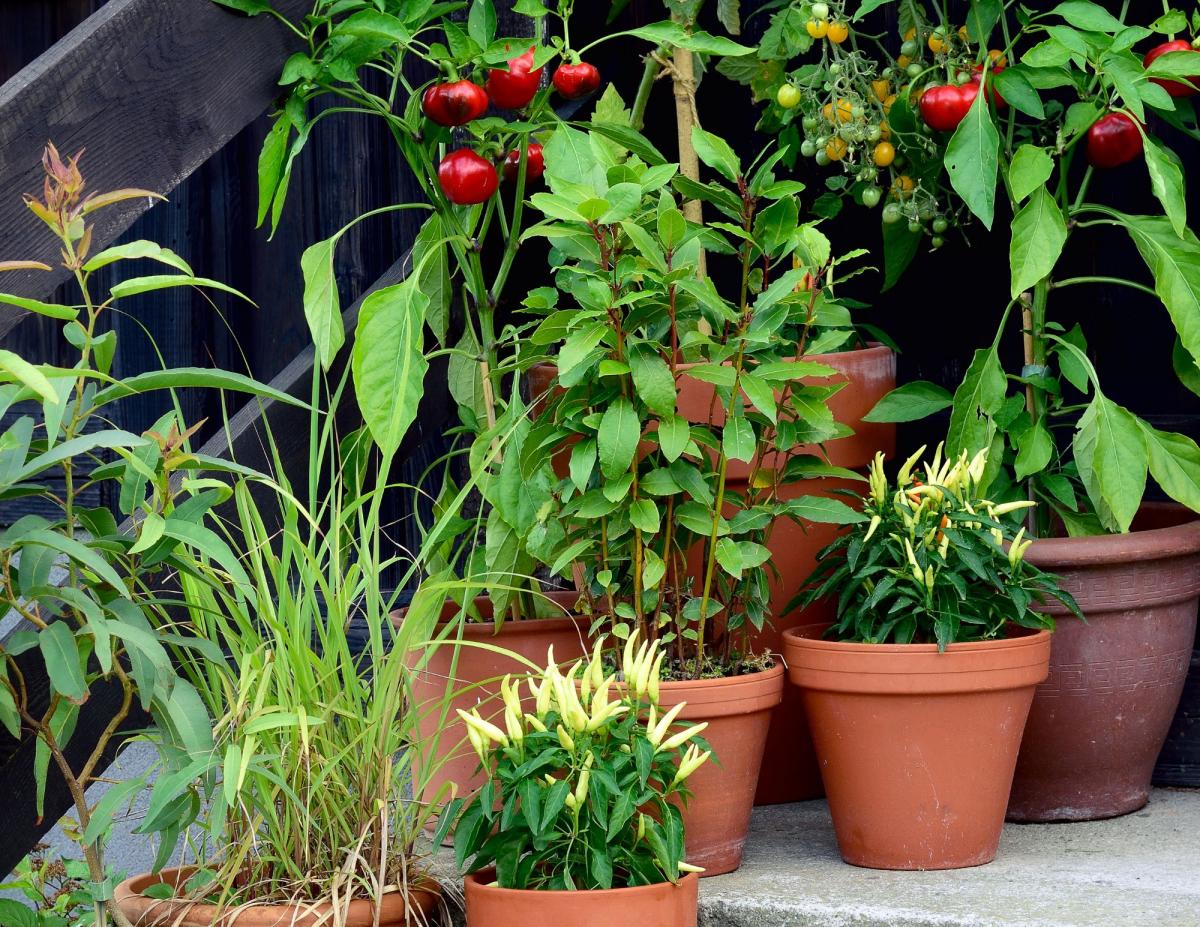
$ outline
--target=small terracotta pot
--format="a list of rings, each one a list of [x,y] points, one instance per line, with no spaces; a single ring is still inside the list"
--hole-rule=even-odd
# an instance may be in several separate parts
[[[504,714],[498,687],[505,674],[522,675],[531,672],[528,666],[514,657],[472,645],[482,643],[503,649],[544,667],[551,645],[557,662],[571,662],[587,654],[587,620],[569,614],[560,618],[506,620],[497,632],[491,621],[462,624],[462,645],[455,646],[456,637],[452,630],[446,643],[434,648],[425,667],[416,676],[413,683],[414,701],[419,713],[418,728],[422,744],[431,744],[438,739],[432,760],[442,764],[423,788],[425,801],[445,803],[452,797],[443,785],[453,782],[457,795],[465,797],[481,788],[486,778],[477,770],[478,760],[467,739],[466,728],[455,710],[478,707],[482,716],[494,722]],[[579,598],[575,592],[552,592],[547,596],[566,611]],[[492,617],[491,601],[481,596],[474,603],[484,620]],[[437,706],[449,687],[456,690],[444,714]],[[456,618],[459,607],[449,602],[443,613],[444,622]],[[421,765],[430,759],[420,754],[414,758],[415,775],[421,779]],[[393,620],[403,620],[403,611],[396,612]],[[445,629],[445,623],[439,625],[435,637]],[[421,653],[413,652],[412,659],[420,659]]]
[[[638,924],[648,927],[696,927],[698,915],[698,877],[694,873],[686,875],[677,885],[667,882],[653,885],[604,890],[546,891],[505,889],[485,881],[493,876],[489,873],[467,875],[465,882],[466,927],[616,927]]]
[[[709,725],[702,735],[714,750],[714,758],[699,768],[686,782],[693,794],[683,810],[686,861],[705,868],[704,877],[731,872],[740,867],[771,717],[783,694],[783,667],[779,664],[766,671],[730,678],[662,683],[659,703],[664,712],[680,702],[687,702],[678,719],[695,723],[707,721]]]
[[[815,447],[801,448],[795,453],[826,454],[833,465],[864,471],[878,450],[891,457],[895,451],[896,425],[861,421],[877,402],[896,386],[896,355],[890,348],[876,344],[864,349],[811,356],[805,359],[835,368],[841,376],[805,380],[813,384],[846,383],[829,401],[835,420],[852,428],[855,434],[825,443],[823,450]],[[816,565],[818,552],[834,540],[842,529],[833,525],[799,525],[785,517],[774,524],[767,545],[772,553],[771,563],[778,573],[769,572],[771,621],[752,641],[758,651],[779,652],[783,631],[799,624],[833,620],[832,604],[818,603],[801,613],[784,610]],[[810,738],[804,732],[804,712],[798,691],[788,687],[772,718],[755,804],[769,804],[818,798],[824,793]],[[685,375],[690,365],[681,365],[685,374],[678,379],[678,412],[693,422],[723,421],[723,410],[713,403],[714,385]],[[789,484],[780,494],[785,498],[830,494],[837,489],[856,488],[854,481],[824,478]],[[550,389],[558,369],[550,363],[533,367],[528,374],[530,394],[535,401]],[[744,491],[750,465],[732,460],[727,476],[731,489]],[[567,455],[555,464],[560,476],[567,475]]]
[[[1194,646],[1200,587],[1200,519],[1178,505],[1145,505],[1131,534],[1038,540],[1029,548],[1025,559],[1063,578],[1063,586],[1075,596],[1088,622],[1080,623],[1055,603],[1045,608],[1057,618],[1049,678],[1037,692],[1020,752],[1008,815],[1015,821],[1074,821],[1107,818],[1131,812],[1147,804],[1154,763],[1163,745],[1182,692]]]
[[[124,916],[136,927],[326,927],[333,922],[328,904],[301,905],[267,904],[229,908],[219,917],[217,906],[174,899],[154,899],[141,894],[150,886],[162,883],[175,887],[184,884],[195,870],[187,867],[167,869],[153,874],[143,874],[123,881],[114,889],[114,900]],[[415,882],[406,895],[400,892],[387,892],[380,905],[379,927],[403,927],[409,923],[410,912],[414,923],[425,923],[441,902],[441,889],[435,880],[424,878]],[[367,900],[351,901],[344,922],[347,927],[371,927],[374,923],[373,905]]]
[[[935,645],[878,645],[810,639],[791,629],[783,635],[789,679],[801,688],[841,854],[847,863],[878,869],[922,870],[960,868],[991,862],[997,850],[1022,731],[1035,688],[1047,676],[1051,635],[1045,631],[994,641],[954,644],[941,654]]]

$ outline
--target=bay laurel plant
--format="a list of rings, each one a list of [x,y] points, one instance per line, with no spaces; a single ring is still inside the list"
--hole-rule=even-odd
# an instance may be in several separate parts
[[[542,448],[556,448],[564,541],[552,571],[582,567],[585,599],[598,625],[608,625],[618,640],[638,635],[671,646],[671,672],[689,678],[738,671],[746,632],[768,620],[767,537],[776,518],[852,523],[862,516],[835,498],[788,498],[781,490],[787,483],[813,475],[848,474],[812,454],[812,448],[846,433],[826,403],[841,386],[832,368],[806,357],[813,345],[857,341],[846,309],[834,295],[836,285],[854,273],[844,265],[862,252],[836,257],[816,224],[800,220],[799,184],[773,174],[782,152],[767,149],[745,167],[725,140],[697,128],[693,145],[716,179],[692,183],[641,145],[634,153],[566,126],[556,131],[578,154],[574,160],[547,166],[548,190],[530,200],[547,218],[526,233],[549,239],[556,287],[533,290],[525,304],[546,317],[530,337],[533,344],[560,342],[556,387],[526,444],[534,461]],[[696,275],[701,249],[731,264],[732,291],[723,294],[711,278]],[[723,216],[703,226],[688,222],[679,206],[682,197],[702,198]],[[688,385],[700,388],[705,413],[688,420],[678,395]],[[747,489],[734,489],[729,466],[749,467]]]
[[[865,522],[854,525],[821,552],[819,563],[798,600],[802,608],[820,599],[837,599],[837,617],[827,635],[837,640],[876,643],[936,643],[941,651],[953,643],[1003,638],[1016,629],[1053,629],[1053,620],[1039,609],[1054,599],[1082,618],[1074,599],[1053,577],[1023,559],[1030,544],[1023,526],[1013,534],[1011,514],[1037,504],[1027,500],[996,504],[981,495],[988,449],[944,460],[941,445],[920,471],[914,466],[926,448],[921,448],[901,466],[892,481],[885,476],[883,455],[878,453],[870,468],[867,493],[861,498]]]
[[[726,73],[738,73],[767,104],[763,120],[790,140],[792,153],[814,157],[831,172],[826,179],[835,210],[846,200],[878,205],[881,185],[891,191],[883,210],[886,283],[895,282],[926,240],[937,250],[956,229],[970,241],[992,227],[998,213],[1011,215],[1009,234],[1010,291],[996,300],[997,333],[992,344],[977,350],[954,396],[930,382],[905,383],[870,414],[875,421],[907,421],[953,406],[947,444],[950,454],[989,446],[993,493],[1041,501],[1028,526],[1039,535],[1062,529],[1071,535],[1128,531],[1140,507],[1149,474],[1170,497],[1200,512],[1200,449],[1190,437],[1157,429],[1104,393],[1082,327],[1053,318],[1070,287],[1120,286],[1156,297],[1175,325],[1175,344],[1161,346],[1185,387],[1200,396],[1200,334],[1195,293],[1200,286],[1200,242],[1188,224],[1185,177],[1171,138],[1200,138],[1193,101],[1198,57],[1188,38],[1200,29],[1200,20],[1166,4],[1153,21],[1130,22],[1128,3],[1102,5],[1082,0],[1030,7],[977,0],[937,5],[904,0],[822,4],[831,19],[853,22],[848,42],[832,42],[811,34],[812,3],[796,0],[776,12],[759,52],[772,66],[755,75],[732,58]],[[1062,265],[1067,244],[1115,229],[1127,236],[1129,257],[1146,272],[1074,275]],[[898,59],[884,52],[859,22],[863,14],[891,6],[899,18]],[[1113,207],[1113,194],[1131,180],[1151,190],[1160,208],[1147,216]],[[999,355],[1004,338],[1022,339],[1023,365],[1007,372]]]
[[[668,653],[661,642],[652,646],[633,635],[624,644],[620,683],[604,653],[605,640],[598,640],[590,660],[560,671],[551,649],[543,673],[527,680],[528,696],[523,703],[519,682],[506,676],[502,685],[505,707],[503,728],[482,718],[476,710],[461,713],[487,779],[484,787],[466,801],[457,798],[443,820],[442,831],[457,820],[454,842],[458,866],[472,873],[494,867],[497,885],[511,889],[596,890],[678,881],[681,873],[698,870],[684,862],[684,836],[680,805],[688,799],[687,778],[711,758],[701,737],[706,724],[676,725],[683,702],[662,713],[659,706],[660,672]]]
[[[31,212],[60,243],[62,264],[77,288],[79,303],[64,305],[0,293],[1,302],[62,322],[62,335],[78,357],[69,367],[40,363],[0,350],[0,410],[20,412],[0,438],[0,500],[37,499],[41,511],[22,516],[0,534],[0,602],[20,619],[18,627],[0,646],[0,721],[14,738],[34,738],[35,812],[41,817],[48,777],[62,778],[70,794],[76,826],[72,831],[83,853],[95,923],[125,923],[113,905],[103,843],[115,812],[146,784],[137,775],[115,785],[98,801],[86,792],[102,775],[105,758],[138,705],[189,750],[202,751],[210,740],[208,718],[191,684],[177,674],[170,657],[171,649],[221,656],[211,643],[177,632],[167,608],[174,599],[168,580],[187,560],[186,551],[216,497],[202,471],[227,471],[232,465],[191,451],[189,439],[199,425],[185,423],[176,405],[141,436],[112,425],[116,400],[149,391],[189,387],[223,388],[295,403],[291,398],[236,373],[194,368],[155,370],[121,379],[112,375],[118,344],[109,319],[125,298],[170,287],[193,286],[238,293],[222,284],[196,276],[182,257],[149,241],[134,241],[97,251],[92,245],[95,213],[125,200],[156,196],[145,190],[87,191],[78,156],[63,158],[52,144],[44,150],[42,195],[25,197]],[[111,715],[88,718],[98,734],[81,760],[71,741],[92,693],[107,688],[116,693]],[[123,277],[102,294],[94,276],[105,267],[143,259],[165,266],[171,273]],[[119,526],[110,507],[94,504],[103,489],[130,520]],[[0,262],[0,271],[52,269],[39,261]],[[162,844],[169,851],[178,832],[167,832]]]
[[[529,412],[519,400],[520,369],[512,348],[518,334],[505,323],[506,290],[528,220],[526,202],[544,163],[574,155],[553,142],[555,92],[542,79],[544,70],[576,62],[591,46],[571,46],[569,26],[574,0],[515,3],[510,13],[499,16],[492,0],[473,0],[468,4],[414,3],[398,0],[367,3],[314,0],[311,12],[292,27],[304,44],[285,64],[280,80],[287,94],[262,149],[259,165],[259,220],[276,226],[284,208],[294,163],[322,119],[349,112],[383,120],[418,191],[419,199],[371,211],[307,250],[301,260],[305,279],[304,309],[322,367],[328,371],[347,341],[333,268],[336,245],[357,222],[393,211],[415,209],[427,214],[410,252],[417,284],[372,300],[358,318],[352,351],[356,399],[376,441],[392,447],[415,415],[426,367],[422,341],[427,330],[446,359],[449,390],[459,410],[465,444],[479,439],[471,464],[486,456],[497,435],[506,434]],[[470,564],[446,563],[446,569],[469,570],[482,578],[498,618],[531,614],[536,598],[529,580],[513,579],[533,573],[540,555],[525,548],[532,526],[496,503],[492,493],[485,514],[488,541]],[[638,28],[627,34],[723,54],[750,51],[728,40],[665,21]],[[253,15],[281,15],[266,2],[215,1]],[[596,119],[592,132],[622,138],[625,127]]]

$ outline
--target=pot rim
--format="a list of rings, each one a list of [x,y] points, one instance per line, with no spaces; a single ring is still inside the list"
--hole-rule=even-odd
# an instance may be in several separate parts
[[[482,636],[490,630],[492,636],[509,633],[535,633],[578,626],[586,617],[574,612],[571,607],[578,601],[580,594],[574,590],[544,590],[537,595],[561,609],[562,615],[516,619],[506,617],[497,630],[491,617],[480,621],[469,620],[462,622],[465,633]],[[435,626],[436,630],[457,623],[457,617],[460,612],[458,605],[449,600],[443,607],[443,614]],[[393,626],[398,627],[405,617],[410,606],[405,606],[388,613]],[[473,604],[482,611],[481,606],[490,605],[490,598],[484,595],[474,597]]]
[[[1200,514],[1192,513],[1190,519],[1174,526],[1133,531],[1124,534],[1035,539],[1025,555],[1025,559],[1038,566],[1052,571],[1056,568],[1114,564],[1125,564],[1165,559],[1200,553]],[[1184,506],[1170,503],[1149,503],[1146,507],[1189,512]]]
[[[501,888],[493,883],[485,883],[480,879],[495,874],[492,868],[483,871],[466,875],[463,880],[472,890],[513,897],[529,896],[533,897],[592,896],[602,896],[606,898],[627,898],[647,895],[672,890],[692,891],[698,888],[700,873],[685,873],[678,883],[672,883],[668,881],[646,885],[606,889],[545,890]]]
[[[253,910],[278,911],[280,916],[320,916],[331,908],[328,901],[303,901],[268,903],[246,903],[225,907],[218,920],[218,906],[209,903],[188,901],[174,896],[164,899],[155,899],[141,893],[151,885],[167,883],[177,885],[197,870],[197,866],[166,867],[156,872],[145,872],[125,878],[114,889],[113,899],[119,906],[123,903],[144,906],[137,918],[154,917],[153,923],[174,924],[182,914],[184,924],[193,919],[216,925],[228,923],[233,927]],[[381,915],[393,920],[413,908],[424,909],[442,896],[443,890],[437,879],[424,872],[415,872],[407,891],[396,889],[385,893],[379,900]],[[346,915],[352,919],[356,915],[370,917],[376,903],[368,899],[356,898],[349,902]],[[428,899],[425,905],[409,903],[414,896],[422,896]]]
[[[985,652],[995,652],[1007,649],[1034,648],[1041,646],[1041,640],[1050,637],[1051,632],[1045,629],[1033,630],[1007,637],[984,640],[959,642],[948,645],[945,651],[939,651],[936,643],[906,644],[875,644],[863,642],[830,640],[823,638],[804,637],[798,632],[816,625],[810,624],[786,629],[783,633],[784,642],[796,647],[830,653],[844,653],[910,656],[921,654],[959,654]]]
[[[660,706],[669,707],[681,702],[687,703],[680,716],[681,720],[699,720],[752,714],[771,710],[783,700],[785,662],[777,655],[771,668],[737,676],[714,679],[663,681],[660,686]]]

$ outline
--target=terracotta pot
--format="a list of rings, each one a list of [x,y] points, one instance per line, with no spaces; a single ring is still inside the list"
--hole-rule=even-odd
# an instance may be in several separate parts
[[[800,687],[821,768],[839,848],[846,862],[871,868],[913,870],[960,868],[987,863],[994,858],[1000,837],[1020,739],[1036,685],[1046,678],[1050,652],[1050,632],[1029,633],[1004,640],[955,644],[940,654],[935,645],[878,645],[815,640],[790,630],[783,637],[790,681]]]
[[[1157,504],[1145,506],[1131,534],[1038,540],[1027,550],[1026,559],[1060,576],[1088,619],[1085,625],[1055,605],[1046,608],[1057,617],[1049,680],[1038,689],[1021,749],[1008,816],[1015,821],[1093,820],[1131,812],[1147,804],[1153,768],[1179,702],[1194,644],[1200,587],[1200,519],[1179,506]]]
[[[660,701],[664,712],[680,702],[687,702],[679,720],[710,723],[702,736],[711,744],[717,762],[708,761],[687,780],[693,795],[683,810],[687,862],[705,868],[704,877],[731,872],[740,866],[772,712],[779,704],[783,689],[783,667],[778,664],[767,671],[729,678],[662,683]]]
[[[862,422],[862,417],[897,384],[895,352],[880,344],[865,349],[813,356],[808,359],[840,370],[842,378],[813,378],[805,381],[817,384],[844,381],[847,385],[829,400],[835,419],[853,429],[855,434],[829,442],[823,447],[833,465],[864,471],[878,450],[890,456],[895,453],[895,425]],[[833,606],[822,602],[801,613],[785,613],[785,608],[816,565],[817,553],[835,539],[840,528],[830,525],[801,526],[784,518],[773,527],[767,546],[772,552],[771,563],[778,573],[770,572],[772,621],[753,641],[760,651],[780,652],[783,631],[798,624],[833,621]],[[818,798],[824,793],[811,742],[803,732],[805,721],[799,693],[789,687],[772,718],[755,804],[768,804]],[[685,376],[679,378],[679,412],[693,422],[708,422],[711,409],[714,422],[723,420],[722,410],[713,404],[714,385]],[[788,485],[782,494],[788,498],[816,494],[827,495],[836,489],[857,488],[852,481],[827,478]],[[530,395],[536,400],[550,389],[557,369],[548,363],[529,370]],[[749,476],[749,464],[733,461],[728,472],[729,486],[742,491]],[[801,448],[797,453],[821,454],[817,447]],[[567,473],[565,456],[560,475]]]
[[[136,927],[326,927],[333,922],[328,904],[302,905],[255,905],[228,909],[219,918],[217,906],[172,899],[153,899],[142,894],[149,886],[164,883],[174,887],[186,882],[194,870],[190,868],[171,868],[152,874],[143,874],[123,881],[114,889],[114,898],[121,912]],[[441,888],[433,879],[419,879],[407,893],[391,892],[385,895],[380,906],[379,927],[401,927],[408,924],[410,912],[414,923],[425,923],[441,903]],[[368,900],[355,900],[350,903],[344,923],[348,927],[373,927],[373,905]]]
[[[488,874],[467,875],[465,882],[466,927],[616,927],[639,924],[649,927],[696,927],[698,915],[698,878],[694,873],[686,875],[677,885],[667,882],[653,885],[605,890],[549,891],[504,889],[484,881],[492,877]]]
[[[422,790],[425,801],[446,803],[451,796],[444,786],[452,782],[457,795],[466,796],[481,788],[486,778],[477,771],[478,760],[467,739],[466,728],[454,709],[468,710],[478,706],[481,716],[494,721],[503,717],[503,706],[498,687],[505,674],[527,674],[530,667],[513,657],[472,645],[485,644],[501,648],[544,667],[551,645],[558,662],[571,662],[587,654],[587,619],[566,615],[562,617],[503,622],[498,632],[490,621],[462,624],[462,646],[456,646],[452,630],[447,643],[434,648],[425,667],[414,677],[414,701],[419,712],[418,728],[422,744],[431,745],[437,740],[432,759],[442,764]],[[578,598],[575,592],[554,592],[547,596],[566,611]],[[491,602],[479,597],[474,603],[483,619],[492,618]],[[438,705],[449,686],[457,690],[444,714]],[[449,602],[442,616],[448,621],[457,617],[459,607]],[[414,759],[416,777],[421,778],[421,765],[429,759],[421,754]],[[403,619],[403,611],[396,613],[395,620]],[[445,623],[438,626],[437,634],[444,630]]]

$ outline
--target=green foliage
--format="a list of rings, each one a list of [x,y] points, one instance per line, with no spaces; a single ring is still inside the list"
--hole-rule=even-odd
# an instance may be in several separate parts
[[[869,475],[870,492],[861,499],[864,520],[820,552],[818,566],[799,599],[800,606],[836,596],[838,616],[828,635],[838,640],[877,643],[936,643],[941,651],[953,643],[1001,638],[1017,627],[1032,629],[1053,628],[1053,620],[1036,609],[1052,598],[1079,614],[1072,596],[1060,588],[1055,578],[1024,561],[1024,526],[1014,534],[1008,516],[1034,505],[1025,501],[995,505],[983,496],[987,450],[942,462],[940,445],[932,462],[924,466],[924,480],[914,477],[912,470],[924,447],[901,467],[893,484],[884,475],[882,454],[876,456]]]
[[[502,685],[505,705],[503,729],[474,712],[459,712],[468,725],[469,737],[489,778],[482,789],[468,800],[455,799],[443,817],[441,834],[454,822],[456,863],[473,873],[494,866],[498,885],[510,889],[585,890],[620,888],[678,880],[680,873],[693,869],[684,863],[684,836],[680,806],[689,796],[685,780],[711,756],[699,736],[707,724],[672,729],[682,704],[663,712],[659,700],[659,675],[666,651],[631,640],[626,644],[620,683],[615,673],[605,676],[599,641],[589,664],[579,661],[564,676],[550,656],[541,677],[528,683],[535,711],[523,713],[518,684],[506,677]]]
[[[28,856],[17,865],[9,880],[0,884],[0,891],[19,893],[24,899],[24,903],[6,897],[0,900],[0,922],[9,927],[94,927],[87,919],[94,915],[92,894],[87,891],[89,876],[87,864],[81,860],[55,858],[46,844],[37,844]]]

